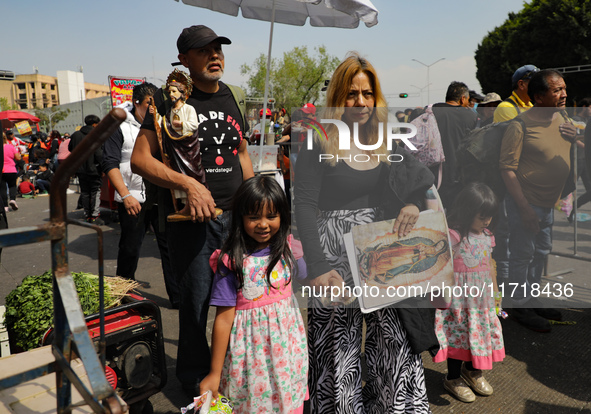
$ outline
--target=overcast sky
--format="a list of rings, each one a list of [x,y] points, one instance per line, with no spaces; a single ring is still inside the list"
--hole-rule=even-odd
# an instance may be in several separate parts
[[[230,16],[191,6],[172,0],[127,0],[75,1],[18,0],[2,2],[0,69],[13,71],[18,74],[31,74],[36,66],[41,74],[56,76],[57,70],[79,70],[82,66],[86,82],[106,84],[109,75],[146,77],[158,86],[172,69],[170,63],[177,60],[176,40],[182,29],[195,24],[206,24],[219,34],[228,37],[234,42],[225,48],[226,64],[225,82],[243,85],[246,80],[239,74],[242,63],[252,63],[260,53],[267,53],[270,23]],[[474,52],[484,36],[505,21],[509,12],[518,11],[524,6],[522,0],[416,0],[404,2],[391,0],[372,0],[379,11],[378,25],[368,29],[362,24],[356,29],[314,28],[310,26],[297,27],[279,24],[275,25],[272,56],[277,57],[296,46],[307,45],[311,51],[315,45],[324,45],[331,54],[343,59],[349,50],[356,50],[372,62],[378,71],[384,91],[389,97],[390,106],[413,106],[427,104],[427,68],[411,60],[416,59],[429,65],[441,58],[446,59],[430,67],[430,102],[442,101],[448,84],[455,80],[466,82],[470,88],[481,92],[475,73]],[[411,96],[404,101],[396,96],[407,91]]]

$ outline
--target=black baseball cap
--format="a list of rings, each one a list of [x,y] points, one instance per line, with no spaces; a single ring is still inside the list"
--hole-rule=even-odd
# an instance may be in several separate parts
[[[190,49],[203,47],[212,42],[217,40],[222,44],[231,44],[231,41],[227,37],[219,36],[209,27],[202,25],[194,25],[183,30],[177,40],[177,46],[178,52],[182,54],[187,53]],[[181,62],[175,62],[170,65],[175,66],[181,65]]]

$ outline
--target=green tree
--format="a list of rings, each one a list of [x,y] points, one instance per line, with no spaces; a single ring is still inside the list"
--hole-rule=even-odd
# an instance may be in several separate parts
[[[591,0],[533,0],[517,13],[509,13],[507,20],[486,35],[476,50],[477,76],[484,92],[498,92],[503,98],[511,94],[511,76],[517,68],[526,64],[533,64],[541,68],[553,68],[591,64]],[[588,72],[573,72],[565,76],[568,89],[569,100],[578,99],[591,95],[591,77]]]
[[[52,127],[57,123],[63,120],[67,117],[70,112],[70,109],[60,109],[56,106],[51,106],[53,107],[42,109],[34,109],[34,115],[40,119],[39,123],[41,127],[45,128],[48,133],[55,128]]]
[[[0,111],[13,110],[14,110],[18,109],[17,105],[13,104],[14,105],[9,105],[8,103],[8,99],[5,97],[0,97]]]
[[[271,59],[271,65],[269,83],[269,96],[275,98],[277,107],[284,107],[289,113],[293,107],[298,107],[307,102],[315,103],[320,99],[321,89],[324,85],[324,81],[329,78],[338,65],[340,61],[337,57],[329,55],[324,46],[318,46],[314,48],[313,58],[309,55],[307,46],[301,46],[284,53],[282,58]],[[241,74],[249,76],[246,89],[249,96],[264,96],[264,91],[267,57],[262,53],[251,65],[243,64],[241,68]]]

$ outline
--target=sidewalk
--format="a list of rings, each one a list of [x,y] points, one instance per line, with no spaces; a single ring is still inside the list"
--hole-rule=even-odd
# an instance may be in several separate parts
[[[502,363],[497,363],[492,371],[485,375],[496,391],[489,397],[479,397],[473,404],[464,404],[454,399],[443,389],[442,382],[445,375],[446,363],[434,364],[427,353],[423,354],[426,383],[431,409],[434,414],[453,413],[502,413],[531,414],[535,413],[570,414],[591,413],[591,308],[563,310],[564,320],[577,322],[573,325],[553,325],[552,333],[540,334],[527,330],[510,318],[502,321],[507,356]],[[142,290],[142,294],[157,303],[161,308],[164,329],[168,369],[168,382],[163,391],[151,398],[156,413],[179,413],[179,407],[189,404],[175,376],[178,329],[177,311],[170,308],[166,294],[159,259],[159,255],[154,236],[149,234],[145,238],[136,278],[150,283],[150,287]],[[40,274],[51,268],[50,243],[45,242],[4,249],[0,269],[0,305],[4,305],[6,295],[19,284],[27,274]],[[569,273],[544,278],[550,282],[573,283],[575,293],[579,299],[587,302],[586,307],[591,306],[591,262],[552,254],[549,260],[549,274],[571,269]],[[68,226],[68,250],[70,271],[98,272],[96,235],[88,230],[74,226]],[[7,213],[10,228],[43,224],[49,220],[49,197],[38,197],[34,199],[18,199],[19,211]],[[104,238],[105,275],[115,275],[119,226],[109,222],[108,211],[102,210],[102,216],[108,224],[103,226]],[[568,223],[564,214],[556,211],[554,233],[554,251],[572,254],[572,224]],[[591,222],[579,223],[578,254],[591,260]],[[80,219],[84,216],[81,210],[74,210],[78,194],[67,195],[69,218]],[[591,213],[591,205],[586,205],[580,212]],[[210,327],[214,313],[210,312]]]

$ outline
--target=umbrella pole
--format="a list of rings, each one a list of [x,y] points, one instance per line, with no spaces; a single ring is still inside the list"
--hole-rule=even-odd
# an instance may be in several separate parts
[[[263,114],[261,122],[261,139],[259,145],[260,149],[259,156],[259,165],[262,165],[262,161],[263,153],[262,147],[264,144],[266,127],[265,129],[266,121],[266,115],[268,99],[269,87],[270,68],[271,64],[271,58],[273,35],[275,15],[275,0],[273,0],[271,19],[269,42],[267,58],[267,66],[265,80],[264,98],[263,107]]]

